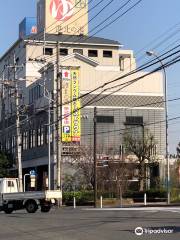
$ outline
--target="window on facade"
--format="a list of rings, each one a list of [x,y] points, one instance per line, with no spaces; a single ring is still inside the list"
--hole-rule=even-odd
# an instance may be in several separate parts
[[[16,136],[12,136],[12,153],[14,154],[16,150],[15,147],[16,149]]]
[[[98,51],[96,50],[88,50],[88,56],[91,57],[98,57]]]
[[[114,123],[114,116],[97,116],[97,123]]]
[[[119,58],[119,61],[120,71],[124,71],[124,59],[121,55]]]
[[[29,147],[30,149],[35,147],[36,145],[36,132],[33,128],[32,130],[29,130]]]
[[[6,150],[8,150],[9,151],[11,147],[11,138],[9,136],[6,141]]]
[[[32,103],[36,100],[42,97],[41,88],[41,87],[39,84],[35,86],[29,90],[29,103],[31,104]]]
[[[126,116],[126,123],[124,124],[129,125],[143,125],[143,117],[141,116]]]
[[[143,117],[141,116],[126,116],[126,121],[125,123],[126,127],[126,131],[131,134],[134,138],[143,139],[144,131],[143,121]]]
[[[68,54],[68,49],[66,48],[60,48],[59,52],[60,50],[60,55],[63,56],[69,55]]]
[[[44,129],[42,126],[38,128],[37,131],[37,146],[42,146],[44,143]]]
[[[32,92],[31,94],[32,90],[31,88],[29,91],[29,104],[33,103],[32,102]]]
[[[22,134],[22,150],[27,150],[28,148],[28,132],[26,131],[25,130]]]
[[[83,49],[73,49],[73,53],[77,53],[83,55]]]
[[[45,48],[44,50],[44,54],[47,55],[53,55],[53,48]]]
[[[112,51],[104,50],[103,53],[103,57],[106,58],[112,58]]]
[[[15,59],[17,66],[19,63],[19,57],[17,57],[16,60]]]
[[[42,146],[40,145],[41,143],[41,128],[38,128],[37,131],[37,146]]]

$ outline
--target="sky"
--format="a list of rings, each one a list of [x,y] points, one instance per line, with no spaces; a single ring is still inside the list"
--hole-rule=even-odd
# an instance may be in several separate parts
[[[133,50],[138,61],[138,65],[142,65],[143,61],[148,61],[149,59],[145,54],[145,50],[153,50],[158,54],[166,50],[168,46],[172,47],[180,43],[180,19],[179,15],[180,7],[180,0],[142,0],[142,2],[110,26],[97,34],[96,36],[107,38],[119,41],[120,43],[124,45],[124,49],[131,49]],[[36,4],[37,0],[7,0],[1,5],[0,12],[0,56],[18,39],[18,26],[21,20],[25,17],[32,17],[36,16]],[[167,87],[168,95],[168,99],[180,97],[180,63],[178,63],[167,70],[168,88]],[[171,153],[175,153],[175,151],[177,144],[180,140],[180,120],[169,122],[168,133],[168,140]],[[92,29],[95,25],[109,16],[112,12],[117,10],[121,4],[125,3],[128,0],[110,0],[111,4],[99,15],[91,21],[89,28]],[[175,101],[168,104],[168,114],[169,118],[180,116],[180,101]],[[109,0],[105,0],[98,7],[89,13],[89,18],[93,18],[99,10],[109,2]],[[89,8],[95,4],[101,0],[89,0],[91,2]],[[131,0],[132,4],[139,0]],[[140,53],[139,50],[143,50]]]

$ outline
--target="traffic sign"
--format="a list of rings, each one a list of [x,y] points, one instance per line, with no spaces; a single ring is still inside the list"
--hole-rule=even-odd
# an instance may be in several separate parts
[[[36,174],[35,170],[31,170],[30,172],[30,176],[36,176]]]

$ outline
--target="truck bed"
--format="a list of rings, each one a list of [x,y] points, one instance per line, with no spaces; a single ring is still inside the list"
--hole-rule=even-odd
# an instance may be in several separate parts
[[[36,191],[26,192],[10,193],[3,193],[2,196],[3,200],[17,200],[34,199],[60,199],[62,198],[62,194],[61,191],[57,190],[50,190],[46,191]]]

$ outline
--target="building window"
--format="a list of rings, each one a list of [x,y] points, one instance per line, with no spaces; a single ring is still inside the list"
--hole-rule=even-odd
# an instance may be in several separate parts
[[[103,53],[103,57],[106,58],[112,58],[112,51],[104,50]]]
[[[16,148],[16,136],[12,136],[12,153],[15,154]]]
[[[28,132],[26,131],[25,130],[22,134],[22,151],[29,149],[28,148]]]
[[[45,48],[44,50],[44,54],[47,55],[53,55],[53,48]]]
[[[42,97],[41,87],[39,84],[33,87],[33,88],[29,90],[29,103],[31,104],[32,103],[36,100]]]
[[[97,123],[114,123],[114,116],[97,116]]]
[[[124,59],[121,55],[119,58],[119,61],[120,71],[124,71]]]
[[[37,146],[42,146],[44,143],[44,129],[42,126],[38,128],[37,131]]]
[[[15,60],[17,65],[19,65],[19,57],[17,57],[16,60]]]
[[[125,121],[126,129],[127,133],[132,135],[133,138],[142,139],[143,139],[144,132],[143,117],[141,116],[126,116],[126,123]]]
[[[35,147],[36,145],[36,132],[33,128],[33,130],[29,130],[29,147],[30,149]]]
[[[77,53],[83,55],[83,49],[73,49],[73,53]]]
[[[143,117],[141,116],[126,116],[126,120],[125,124],[128,125],[143,125]]]
[[[32,99],[32,89],[30,89],[29,92],[29,104],[31,104],[33,100]]]
[[[98,57],[98,51],[96,50],[88,50],[88,56],[91,57]]]
[[[68,49],[66,48],[60,48],[60,54],[61,56],[65,56],[68,55]]]

